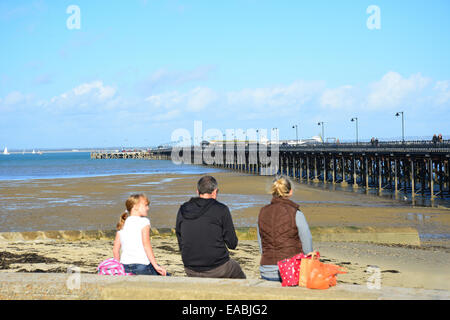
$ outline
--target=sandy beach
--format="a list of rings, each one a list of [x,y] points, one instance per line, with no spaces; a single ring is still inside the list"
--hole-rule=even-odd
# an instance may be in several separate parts
[[[50,179],[0,182],[1,197],[0,202],[0,232],[50,230],[83,230],[114,229],[119,216],[123,212],[125,199],[132,193],[145,193],[150,198],[151,204],[149,216],[153,227],[174,227],[178,207],[195,194],[196,183],[202,175],[178,174],[153,174],[151,175],[126,175],[99,177],[64,179]],[[439,235],[450,235],[450,209],[412,206],[405,202],[376,196],[350,192],[332,191],[294,182],[294,194],[292,199],[300,204],[310,226],[348,226],[413,227],[418,229],[420,234],[433,235],[430,239],[440,239]],[[214,173],[219,183],[219,200],[229,205],[235,226],[255,226],[258,213],[261,207],[271,202],[269,193],[272,177],[251,175],[230,171]]]
[[[366,286],[369,277],[368,266],[379,267],[381,279],[381,285],[396,287],[450,290],[450,272],[448,266],[450,262],[450,251],[432,247],[417,247],[395,246],[355,243],[341,243],[319,242],[314,244],[314,248],[321,253],[321,261],[341,265],[347,269],[349,273],[338,276],[339,283],[354,284]],[[66,273],[68,268],[78,266],[82,273],[96,273],[96,268],[100,262],[112,256],[112,241],[101,240],[81,241],[56,241],[47,241],[0,243],[0,272],[5,272]],[[157,261],[176,277],[185,275],[176,239],[175,237],[160,237],[156,236],[151,238]],[[259,279],[259,264],[260,256],[257,241],[251,240],[241,240],[236,250],[230,251],[231,257],[240,263],[248,279]]]
[[[348,273],[339,276],[339,283],[366,285],[369,275],[366,269],[371,265],[379,268],[383,285],[397,287],[450,290],[450,246],[448,240],[439,236],[450,233],[450,210],[445,208],[416,207],[400,201],[374,196],[348,192],[330,191],[307,185],[295,183],[293,200],[299,203],[311,227],[323,226],[392,227],[412,227],[417,229],[421,235],[436,235],[422,240],[420,246],[385,245],[365,243],[342,243],[320,242],[314,243],[314,249],[321,253],[322,261],[347,267]],[[24,182],[0,183],[3,208],[0,227],[2,232],[42,230],[81,230],[114,229],[125,200],[131,193],[142,192],[148,195],[151,201],[150,217],[153,228],[173,227],[179,205],[195,195],[195,187],[200,175],[124,175],[117,176],[69,179],[39,180]],[[49,272],[66,273],[68,267],[79,266],[82,273],[95,273],[97,265],[102,261],[112,256],[112,240],[71,241],[57,240],[36,241],[16,241],[0,243],[0,272]],[[273,177],[256,176],[233,172],[221,172],[214,175],[219,182],[219,200],[230,206],[235,226],[255,226],[259,209],[270,201],[269,190]],[[185,276],[176,238],[153,236],[152,241],[158,262],[166,267],[175,276]],[[241,240],[237,249],[230,252],[231,256],[238,261],[249,279],[259,279],[259,251],[257,242],[253,240]]]

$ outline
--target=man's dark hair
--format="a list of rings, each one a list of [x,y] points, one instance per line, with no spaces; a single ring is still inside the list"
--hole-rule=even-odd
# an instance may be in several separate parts
[[[218,184],[215,178],[211,176],[204,176],[198,181],[197,185],[197,189],[200,195],[205,194],[211,194],[218,186]]]

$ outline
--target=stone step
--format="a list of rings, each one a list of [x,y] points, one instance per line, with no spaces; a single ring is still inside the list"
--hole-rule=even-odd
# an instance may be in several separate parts
[[[93,274],[29,273],[0,273],[0,299],[90,299],[177,300],[196,299],[209,300],[276,300],[343,299],[367,300],[380,299],[450,299],[450,292],[443,290],[430,290],[410,288],[382,287],[378,289],[370,289],[366,286],[358,285],[341,284],[326,290],[316,290],[299,287],[281,287],[280,283],[255,279],[242,280],[177,277],[139,276],[106,276]]]
[[[420,238],[417,230],[409,227],[405,228],[353,227],[311,227],[311,233],[314,241],[341,242],[364,242],[386,244],[394,244],[420,246]],[[114,240],[116,230],[57,230],[55,231],[6,232],[0,233],[0,241],[12,242],[17,241],[58,240],[69,240],[67,241],[96,239],[103,240]],[[236,228],[236,232],[239,240],[257,240],[257,232],[255,227],[248,227],[246,228]],[[152,228],[151,231],[152,236],[175,236],[175,228]]]

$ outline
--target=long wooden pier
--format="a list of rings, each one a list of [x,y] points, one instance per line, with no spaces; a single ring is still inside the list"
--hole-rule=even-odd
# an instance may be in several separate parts
[[[147,151],[112,152],[97,151],[95,152],[91,152],[91,159],[135,159],[158,160],[170,160],[170,153],[165,152]]]
[[[291,146],[285,145],[274,146],[258,144],[252,145],[247,143],[219,144],[206,146],[186,147],[178,151],[172,148],[154,149],[144,152],[118,152],[114,153],[94,152],[90,156],[95,159],[148,159],[171,160],[175,153],[177,160],[183,158],[184,163],[213,166],[259,175],[270,175],[281,173],[286,175],[299,182],[318,182],[337,185],[344,187],[360,188],[367,192],[375,190],[381,195],[385,191],[389,191],[396,195],[403,194],[413,199],[418,195],[432,199],[437,197],[445,198],[450,196],[450,139],[439,143],[424,141],[392,142],[382,142],[376,145],[368,143],[345,143],[341,144],[321,143],[316,144]],[[261,159],[261,152],[271,157],[276,150],[276,160],[267,165]]]

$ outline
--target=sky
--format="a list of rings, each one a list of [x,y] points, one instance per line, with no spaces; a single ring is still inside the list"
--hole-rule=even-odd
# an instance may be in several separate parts
[[[356,139],[356,127],[351,118],[358,117],[359,140],[402,138],[402,123],[396,112],[404,112],[405,134],[408,139],[419,139],[441,133],[449,139],[450,130],[450,4],[448,0],[418,1],[347,0],[307,1],[232,0],[224,1],[139,0],[117,1],[15,1],[0,0],[0,147],[9,149],[107,147],[112,146],[152,146],[173,141],[176,130],[184,129],[194,135],[195,121],[201,121],[205,139],[219,138],[206,134],[212,130],[224,133],[228,130],[267,130],[269,139],[273,128],[278,128],[279,139],[296,139],[295,124],[300,139],[321,134],[323,128],[317,124],[323,122],[325,137],[348,141]]]

